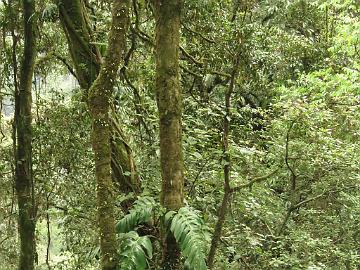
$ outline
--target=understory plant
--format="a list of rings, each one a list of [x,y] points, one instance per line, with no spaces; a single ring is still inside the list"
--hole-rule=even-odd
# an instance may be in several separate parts
[[[171,211],[165,212],[157,202],[150,196],[139,196],[130,210],[128,214],[123,217],[117,224],[116,229],[119,236],[120,247],[119,250],[119,256],[120,262],[118,266],[118,270],[129,270],[133,269],[140,270],[149,268],[150,264],[149,260],[153,258],[153,242],[150,240],[151,236],[147,235],[140,235],[136,230],[142,226],[150,226],[153,222],[155,218],[162,219],[166,229],[173,234],[180,248],[183,257],[185,261],[184,264],[185,269],[192,270],[203,270],[207,269],[205,260],[206,256],[206,248],[209,238],[208,228],[200,216],[198,211],[188,206],[184,206],[177,211]]]

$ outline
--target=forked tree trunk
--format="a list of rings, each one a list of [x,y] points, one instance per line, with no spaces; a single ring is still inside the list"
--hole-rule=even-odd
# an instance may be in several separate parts
[[[182,97],[179,76],[179,58],[178,53],[180,34],[180,17],[182,1],[178,0],[155,0],[154,5],[156,17],[156,88],[157,103],[160,119],[160,144],[161,166],[162,180],[161,203],[168,210],[177,210],[183,206],[183,176],[182,133],[181,121],[182,105]],[[162,238],[163,248],[163,258],[162,269],[179,269],[179,263],[180,253],[174,237],[170,232],[163,230]]]
[[[70,52],[74,65],[80,87],[86,91],[86,94],[98,75],[100,70],[101,56],[97,47],[92,39],[92,32],[86,10],[81,0],[58,0],[60,18],[68,43]],[[124,193],[133,192],[137,194],[141,192],[141,185],[139,176],[136,172],[136,168],[131,149],[128,144],[126,139],[123,133],[115,112],[111,106],[111,114],[110,118],[111,128],[111,134],[110,138],[111,148],[111,164],[113,181],[117,184],[119,190]]]
[[[95,79],[96,79],[100,69],[101,57],[99,50],[93,43],[91,30],[86,11],[81,0],[59,0],[58,3],[60,19],[68,42],[70,54],[72,58],[78,81],[82,89],[86,91],[90,88]]]
[[[117,74],[121,60],[125,50],[126,34],[129,22],[128,12],[129,10],[129,0],[113,0],[112,24],[108,40],[108,48],[107,53],[97,78],[89,89],[88,102],[92,119],[92,142],[95,159],[97,187],[97,200],[99,224],[100,236],[101,264],[103,270],[115,270],[117,266],[116,239],[115,229],[114,206],[114,187],[111,176],[111,149],[110,145],[111,131],[111,118],[110,110],[111,98]]]
[[[35,220],[34,201],[32,171],[32,117],[31,112],[32,100],[31,96],[32,80],[34,70],[36,53],[35,16],[35,1],[29,0],[23,0],[24,41],[24,51],[21,65],[19,90],[15,98],[15,122],[17,134],[16,137],[16,155],[15,159],[16,165],[15,183],[17,195],[19,218],[18,225],[20,237],[20,254],[18,270],[34,270],[35,254]]]

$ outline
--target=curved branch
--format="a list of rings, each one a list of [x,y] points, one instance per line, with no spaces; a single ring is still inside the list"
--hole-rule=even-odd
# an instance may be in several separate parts
[[[203,34],[192,29],[188,27],[183,23],[182,22],[182,26],[188,31],[192,33],[201,37],[201,38],[209,43],[215,44],[216,43],[215,40],[213,40],[204,36]]]
[[[67,62],[66,58],[63,57],[55,53],[53,54],[55,58],[63,63],[71,74],[78,80],[79,80],[78,77],[75,72],[71,65]]]
[[[245,184],[242,184],[238,186],[231,188],[231,192],[236,192],[241,190],[245,188],[251,187],[253,184],[261,182],[267,179],[272,176],[277,172],[278,172],[279,168],[277,168],[277,169],[273,171],[266,175],[253,178],[254,179],[249,180],[249,182]]]
[[[196,59],[180,45],[179,47],[182,53],[189,59],[194,63],[197,65],[202,66],[204,63]]]

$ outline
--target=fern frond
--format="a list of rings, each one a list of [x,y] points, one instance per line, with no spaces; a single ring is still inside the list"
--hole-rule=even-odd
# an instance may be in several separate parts
[[[203,221],[198,215],[199,211],[197,211],[189,207],[184,207],[179,209],[177,213],[173,211],[168,212],[165,216],[165,224],[170,225],[170,230],[173,234],[176,240],[180,247],[182,254],[186,259],[185,264],[186,269],[201,270],[205,270],[207,269],[205,261],[206,252],[204,247],[207,245],[206,241],[208,237],[207,233],[208,231],[207,227]]]
[[[138,197],[138,200],[134,202],[133,208],[129,210],[129,214],[125,215],[117,224],[116,227],[116,231],[119,233],[126,233],[131,231],[134,230],[137,225],[148,222],[152,217],[153,210],[156,205],[156,204],[155,200],[151,197]]]
[[[150,239],[146,236],[139,236],[136,232],[132,231],[128,233],[122,233],[119,235],[120,245],[120,254],[118,270],[145,270],[148,266],[148,259],[152,259],[152,245]]]

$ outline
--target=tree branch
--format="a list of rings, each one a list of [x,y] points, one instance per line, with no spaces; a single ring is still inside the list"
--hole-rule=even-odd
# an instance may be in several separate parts
[[[194,63],[199,66],[202,66],[204,63],[196,59],[180,45],[179,47],[182,53],[189,59]]]
[[[182,26],[188,31],[194,34],[199,36],[203,39],[209,43],[215,44],[216,42],[213,40],[204,36],[203,34],[194,30],[193,30],[185,25],[186,24],[182,23]]]
[[[236,192],[241,190],[245,188],[251,187],[253,184],[258,183],[265,180],[270,177],[274,175],[277,171],[278,173],[279,168],[277,168],[277,169],[273,171],[266,175],[253,178],[254,179],[249,180],[249,182],[245,184],[242,184],[238,186],[231,188],[231,192]]]
[[[289,207],[287,211],[284,219],[281,225],[277,231],[276,235],[279,236],[281,235],[286,225],[286,224],[294,211],[298,209],[304,205],[310,202],[318,199],[326,195],[331,193],[335,193],[339,192],[343,190],[350,189],[357,189],[360,187],[355,185],[356,186],[345,187],[341,189],[328,190],[323,192],[320,194],[301,201],[294,205]]]
[[[74,70],[70,64],[69,64],[65,58],[55,53],[53,53],[54,57],[63,63],[71,74],[78,80],[79,80]]]
[[[285,163],[287,167],[291,173],[291,190],[294,191],[296,187],[296,177],[297,177],[293,168],[290,166],[289,161],[289,147],[290,137],[290,133],[295,123],[295,121],[292,121],[286,135],[286,139],[285,154]]]

